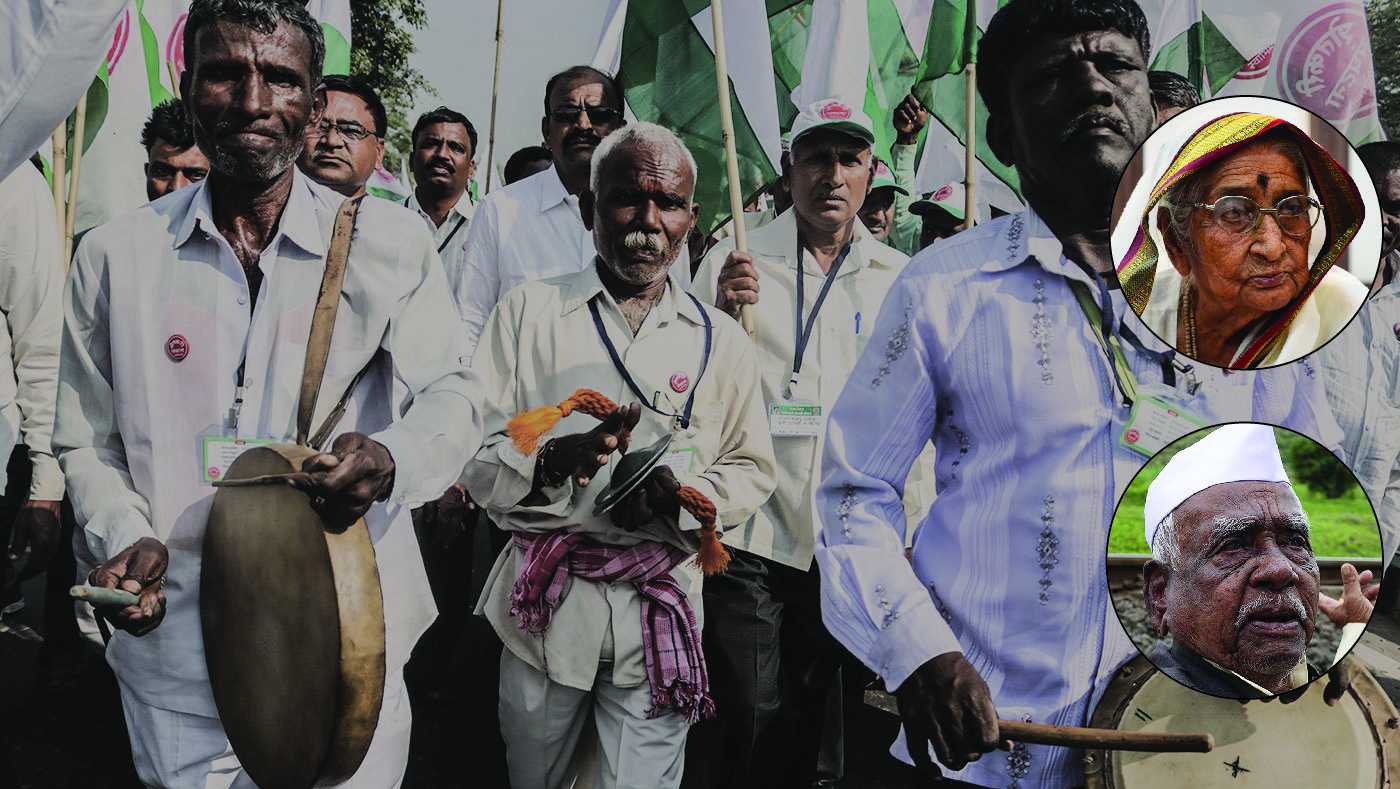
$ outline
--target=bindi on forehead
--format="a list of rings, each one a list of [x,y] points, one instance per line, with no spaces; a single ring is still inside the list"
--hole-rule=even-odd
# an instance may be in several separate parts
[[[1256,177],[1256,182],[1261,189],[1267,189],[1270,180],[1268,175],[1260,172]]]

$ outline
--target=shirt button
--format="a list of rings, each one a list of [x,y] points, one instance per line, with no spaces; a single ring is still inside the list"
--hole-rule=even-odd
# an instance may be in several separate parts
[[[246,294],[240,294],[237,298],[237,303],[240,305],[246,305],[248,301],[248,298]]]
[[[255,379],[251,377],[244,377],[244,387],[251,387],[255,383]]]

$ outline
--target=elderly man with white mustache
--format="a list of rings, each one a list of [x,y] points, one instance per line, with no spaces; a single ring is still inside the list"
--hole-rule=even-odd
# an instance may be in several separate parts
[[[690,557],[718,548],[707,523],[676,505],[690,487],[714,504],[714,526],[725,531],[747,520],[774,489],[774,456],[764,417],[755,350],[738,324],[684,291],[669,270],[684,249],[696,218],[694,159],[676,135],[654,124],[635,123],[603,139],[592,159],[591,185],[579,197],[597,255],[584,270],[523,285],[507,293],[490,316],[472,366],[487,381],[486,441],[466,470],[467,489],[514,541],[497,559],[478,608],[505,643],[500,676],[500,723],[513,787],[569,787],[580,767],[573,757],[590,718],[596,727],[595,787],[650,789],[680,786],[688,725],[714,713],[700,641],[700,572]],[[614,479],[615,450],[631,459],[667,437],[671,443],[657,464],[631,487]],[[534,427],[525,442],[512,417],[537,408],[563,417],[555,426]],[[610,511],[594,505],[616,500]]]
[[[1144,595],[1154,629],[1173,640],[1159,645],[1149,657],[1161,670],[1189,687],[1219,696],[1243,698],[1270,696],[1300,687],[1319,675],[1305,660],[1305,650],[1313,638],[1320,598],[1326,600],[1324,611],[1343,627],[1342,656],[1356,642],[1369,616],[1371,604],[1359,590],[1364,581],[1349,564],[1343,571],[1347,589],[1341,605],[1318,594],[1319,570],[1310,539],[1309,521],[1287,477],[1271,426],[1245,423],[1224,426],[1177,454],[1150,485],[1144,509],[1146,535],[1154,556],[1144,567]]]

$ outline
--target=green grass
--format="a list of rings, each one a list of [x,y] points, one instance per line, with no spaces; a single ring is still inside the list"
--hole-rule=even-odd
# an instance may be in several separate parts
[[[1322,557],[1379,557],[1381,546],[1378,528],[1370,503],[1357,484],[1341,498],[1329,499],[1299,483],[1286,462],[1284,467],[1295,481],[1295,490],[1311,525],[1311,537],[1315,555]],[[1173,445],[1148,462],[1129,485],[1116,511],[1110,531],[1108,553],[1150,553],[1143,531],[1143,510],[1148,486],[1179,447]],[[1276,429],[1281,444],[1298,439],[1297,435]]]

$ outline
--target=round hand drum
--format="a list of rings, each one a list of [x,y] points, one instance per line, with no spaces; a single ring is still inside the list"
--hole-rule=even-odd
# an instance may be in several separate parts
[[[1224,699],[1189,689],[1159,671],[1141,654],[1120,668],[1092,716],[1091,726],[1129,731],[1200,731],[1213,733],[1217,747],[1210,754],[1085,751],[1086,789],[1126,789],[1243,787],[1333,787],[1337,789],[1383,789],[1400,771],[1400,733],[1390,727],[1398,722],[1396,710],[1375,679],[1358,665],[1348,692],[1333,708],[1322,701],[1327,678],[1313,682],[1295,702]]]
[[[372,544],[363,519],[338,534],[325,525],[305,494],[282,483],[242,487],[218,489],[204,538],[200,595],[205,654],[215,702],[230,743],[249,776],[261,789],[304,789],[344,782],[358,769],[373,737],[382,701],[385,670],[384,603]],[[227,477],[233,480],[295,472],[316,451],[291,444],[251,448],[230,466]]]

